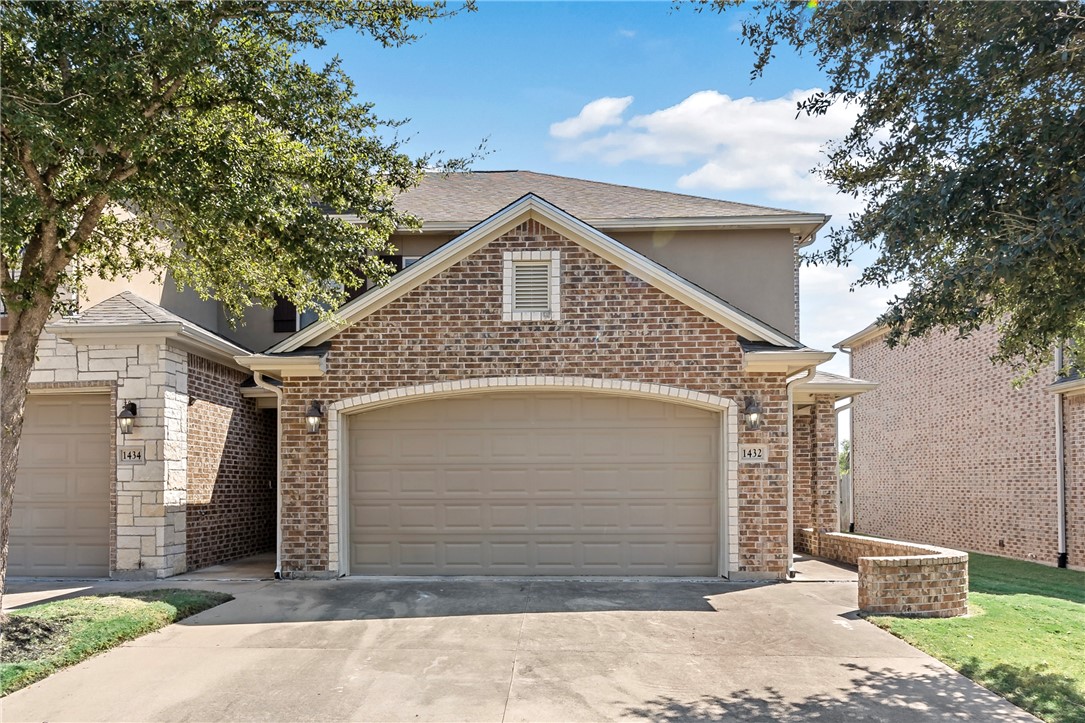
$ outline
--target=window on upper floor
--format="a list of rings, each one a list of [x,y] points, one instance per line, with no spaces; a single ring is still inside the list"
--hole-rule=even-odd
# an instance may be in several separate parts
[[[546,320],[555,321],[560,319],[560,251],[507,251],[504,257],[503,319],[507,321],[531,321]]]

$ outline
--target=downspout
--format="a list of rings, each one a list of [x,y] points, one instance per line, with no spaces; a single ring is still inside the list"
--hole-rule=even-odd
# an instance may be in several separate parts
[[[1055,393],[1055,452],[1056,462],[1058,546],[1057,563],[1058,568],[1066,568],[1068,564],[1066,507],[1065,451],[1063,405],[1064,400],[1062,393]],[[1064,363],[1064,354],[1063,349],[1060,345],[1056,350],[1055,358],[1057,374],[1061,373]]]
[[[787,574],[788,578],[794,578],[796,573],[794,569],[794,512],[793,508],[794,496],[793,488],[794,484],[793,472],[794,456],[794,422],[793,397],[793,384],[810,378],[815,374],[816,364],[805,369],[800,376],[797,376],[786,384],[787,396],[787,418],[788,438],[787,461],[787,490],[786,501],[787,547],[788,553]]]
[[[281,408],[283,396],[282,389],[268,382],[262,372],[254,371],[254,382],[258,387],[274,392],[276,399],[276,479],[275,483],[276,501],[276,560],[274,573],[275,579],[282,580],[281,566],[282,562],[281,556],[282,546],[282,499],[281,490],[282,468],[282,423]]]

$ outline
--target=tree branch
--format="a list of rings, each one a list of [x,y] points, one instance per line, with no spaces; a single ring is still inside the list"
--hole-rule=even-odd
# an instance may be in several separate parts
[[[29,146],[25,143],[18,142],[7,128],[0,127],[0,134],[12,144],[17,146],[16,160],[30,182],[38,198],[45,207],[51,210],[55,210],[56,202],[48,185],[32,161]]]

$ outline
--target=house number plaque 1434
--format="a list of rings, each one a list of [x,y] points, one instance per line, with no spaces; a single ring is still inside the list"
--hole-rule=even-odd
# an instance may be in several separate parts
[[[143,464],[145,461],[145,447],[142,445],[124,445],[118,447],[118,463],[123,464]]]

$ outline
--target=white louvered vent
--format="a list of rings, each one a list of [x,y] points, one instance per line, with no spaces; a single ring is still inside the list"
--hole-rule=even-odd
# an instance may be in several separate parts
[[[531,311],[540,312],[550,310],[550,262],[514,262],[513,293],[513,310],[518,312]]]
[[[556,321],[560,319],[560,251],[505,251],[504,268],[503,317],[505,321]]]

